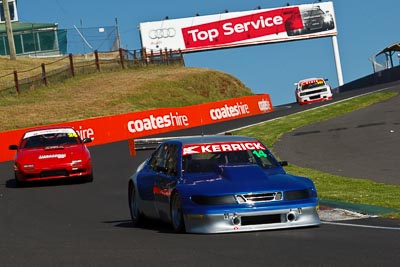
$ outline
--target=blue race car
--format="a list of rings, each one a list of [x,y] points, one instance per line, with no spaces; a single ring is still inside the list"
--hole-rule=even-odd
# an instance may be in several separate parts
[[[308,178],[290,175],[282,168],[287,162],[278,162],[268,149],[257,139],[243,136],[222,135],[214,136],[188,137],[167,140],[160,144],[154,151],[138,168],[136,172],[129,180],[128,190],[129,194],[129,205],[133,226],[144,226],[146,219],[158,219],[171,223],[175,232],[208,233],[241,232],[285,228],[316,226],[320,224],[318,213],[318,196],[313,182]]]

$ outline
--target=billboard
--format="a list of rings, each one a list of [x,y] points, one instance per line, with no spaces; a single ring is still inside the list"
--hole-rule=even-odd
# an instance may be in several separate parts
[[[268,9],[261,9],[239,12],[231,12],[211,15],[177,19],[166,19],[161,21],[145,22],[139,24],[139,29],[143,48],[154,51],[167,49],[170,50],[180,50],[183,52],[189,52],[249,45],[288,41],[337,35],[333,4],[332,2],[324,2],[320,3],[308,4]]]

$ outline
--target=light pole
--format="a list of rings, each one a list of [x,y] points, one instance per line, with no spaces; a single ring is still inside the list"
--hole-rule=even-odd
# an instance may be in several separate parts
[[[10,60],[16,60],[16,53],[14,40],[13,35],[12,27],[11,22],[9,9],[8,0],[2,0],[3,5],[3,9],[5,18],[5,23],[8,40],[10,52]]]

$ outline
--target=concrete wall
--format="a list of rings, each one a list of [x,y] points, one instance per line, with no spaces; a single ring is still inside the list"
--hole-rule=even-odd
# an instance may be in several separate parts
[[[400,66],[395,67],[371,74],[362,78],[353,81],[345,84],[335,89],[340,91],[341,92],[342,92],[359,89],[387,83],[391,83],[393,82],[400,81]]]

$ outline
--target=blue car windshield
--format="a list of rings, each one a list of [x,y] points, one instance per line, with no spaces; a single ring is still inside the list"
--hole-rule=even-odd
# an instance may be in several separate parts
[[[183,171],[186,173],[194,173],[215,172],[218,166],[222,166],[226,165],[231,166],[246,165],[250,165],[255,164],[265,169],[275,168],[278,167],[277,161],[275,159],[271,154],[264,150],[248,150],[244,151],[222,152],[218,152],[195,154],[183,156],[182,165]]]

